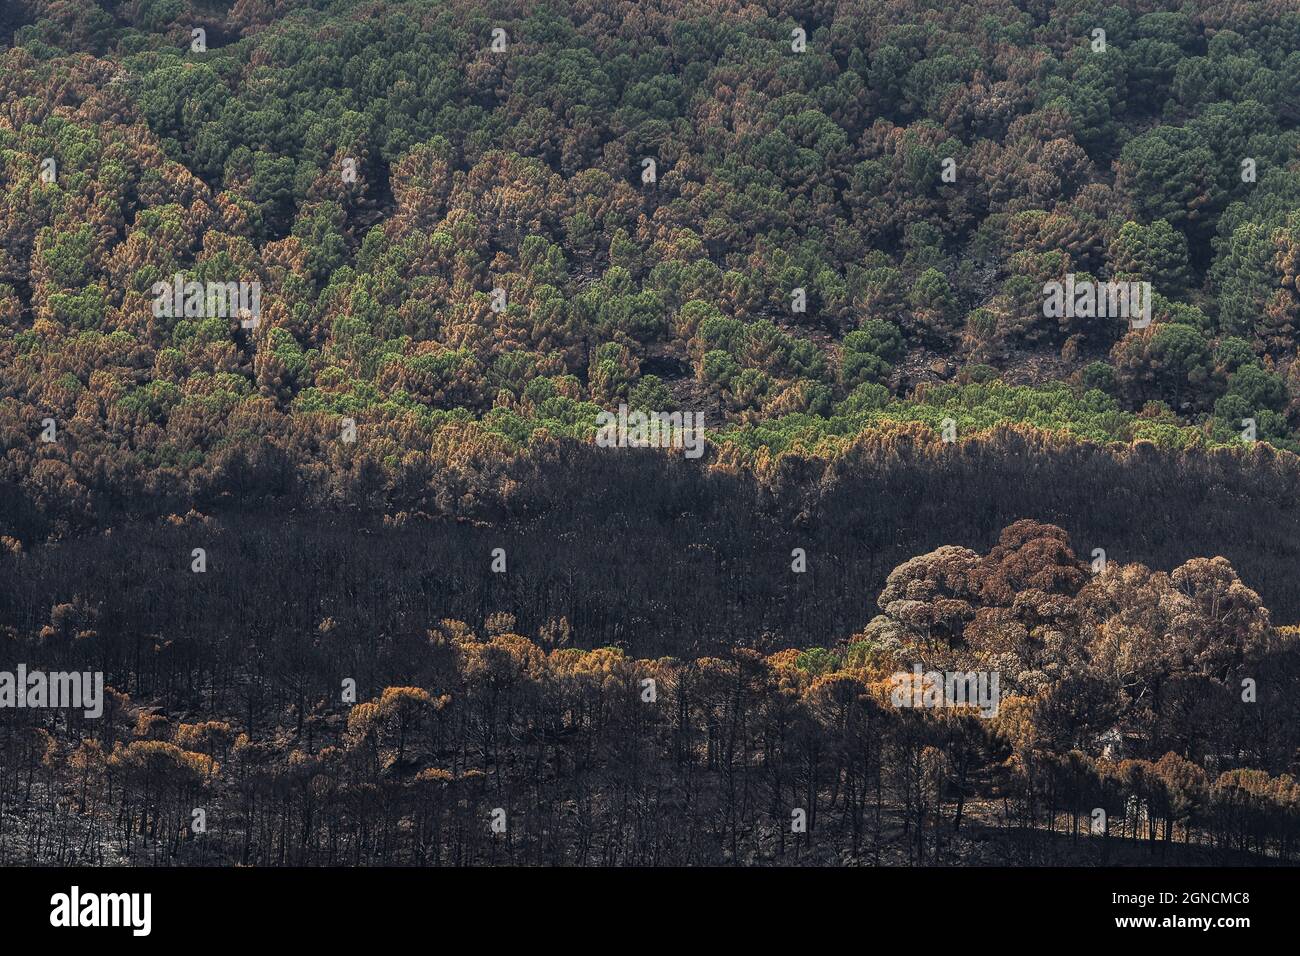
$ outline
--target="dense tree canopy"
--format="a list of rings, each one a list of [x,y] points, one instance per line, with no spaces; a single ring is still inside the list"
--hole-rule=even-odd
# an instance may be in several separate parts
[[[540,430],[589,439],[599,410],[624,402],[704,409],[716,440],[781,449],[807,430],[842,434],[888,419],[940,421],[919,388],[953,376],[1031,390],[1009,403],[1001,390],[962,393],[960,429],[1013,419],[1109,441],[1239,444],[1245,418],[1262,441],[1297,450],[1296,288],[1298,13],[1259,3],[1247,14],[1207,2],[1159,13],[1137,3],[1035,9],[985,2],[942,12],[911,2],[753,7],[682,2],[651,12],[635,4],[418,2],[62,3],[24,0],[4,61],[0,146],[0,430],[4,476],[39,501],[52,482],[69,499],[162,484],[212,484],[226,455],[264,457],[254,444],[278,446],[288,469],[347,477],[362,454],[402,470],[446,429],[525,444]],[[1067,274],[1152,283],[1155,328],[1044,316],[1041,285]],[[223,318],[152,315],[151,286],[177,274],[200,281],[261,283],[264,315],[253,330]],[[327,450],[343,416],[359,422],[356,448]],[[1235,375],[1215,368],[1211,357],[1229,342],[1238,348]],[[42,450],[30,447],[47,417],[64,437]],[[320,448],[279,445],[293,434]]]

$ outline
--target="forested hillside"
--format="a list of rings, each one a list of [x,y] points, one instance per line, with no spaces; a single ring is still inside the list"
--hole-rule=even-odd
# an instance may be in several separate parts
[[[69,520],[97,513],[100,500],[237,482],[228,472],[265,469],[393,488],[424,484],[446,444],[525,445],[537,431],[590,437],[599,407],[701,408],[719,442],[782,450],[852,433],[885,419],[955,422],[960,436],[1008,419],[1105,440],[1240,444],[1241,419],[1254,419],[1257,438],[1290,449],[1300,420],[1295,354],[1300,16],[1285,3],[1185,3],[1177,13],[1146,4],[879,3],[727,4],[243,2],[27,0],[1,72],[0,429],[6,480]],[[1151,282],[1152,324],[1044,317],[1041,287],[1068,274]],[[264,314],[252,330],[229,318],[154,316],[150,288],[177,273],[202,281],[259,281]],[[359,442],[338,441],[340,417],[356,419]],[[60,437],[41,448],[35,438],[52,416]]]
[[[1300,588],[1300,12],[1291,1],[934,0],[571,0],[9,0],[0,14],[0,666],[103,673],[105,714],[0,708],[0,863],[527,864],[1295,862],[1300,806]],[[898,705],[890,681],[913,668],[1000,675],[998,714]],[[607,447],[601,422],[631,414],[703,414],[703,449]],[[1099,289],[1092,307],[1052,308],[1052,284]],[[1144,318],[1103,312],[1120,288],[1143,289]]]

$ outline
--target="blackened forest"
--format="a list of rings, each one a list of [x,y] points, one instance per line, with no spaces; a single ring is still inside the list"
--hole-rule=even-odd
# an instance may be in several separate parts
[[[0,864],[865,865],[1295,863],[1300,806],[1299,544],[1300,14],[1287,2],[775,2],[421,2],[417,0],[15,0],[0,19],[0,667],[104,673],[104,715],[0,707]],[[704,413],[706,454],[595,444],[597,414],[620,407]],[[914,668],[998,673],[999,712],[898,707],[890,678]],[[1064,280],[1150,283],[1151,324],[1044,310],[1043,288]],[[258,285],[259,319],[156,309],[156,287],[175,280]]]

